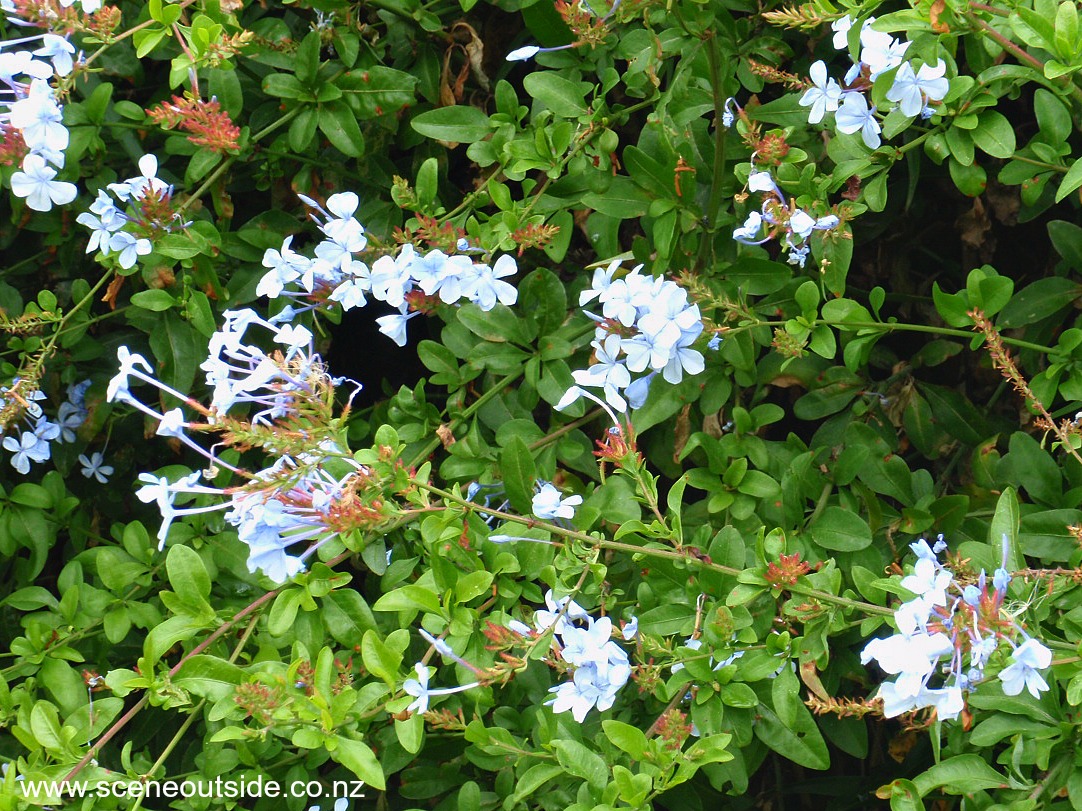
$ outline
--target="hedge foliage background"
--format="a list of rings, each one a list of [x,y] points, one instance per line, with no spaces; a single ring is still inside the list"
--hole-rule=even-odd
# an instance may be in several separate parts
[[[0,57],[0,208],[3,467],[0,473],[0,756],[5,764],[0,809],[60,804],[56,791],[25,791],[37,779],[103,786],[132,779],[317,781],[322,798],[64,798],[82,808],[330,808],[335,780],[364,779],[366,798],[348,806],[391,809],[844,808],[1066,809],[1082,807],[1078,706],[1082,701],[1082,429],[1080,150],[1082,42],[1075,0],[755,3],[744,0],[548,0],[76,2],[5,0]]]

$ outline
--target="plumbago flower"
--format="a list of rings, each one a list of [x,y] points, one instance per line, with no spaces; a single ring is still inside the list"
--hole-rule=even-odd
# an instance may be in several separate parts
[[[154,241],[163,235],[187,227],[173,207],[173,187],[158,177],[158,160],[153,154],[145,154],[138,162],[140,174],[100,190],[96,199],[88,211],[79,215],[75,220],[91,230],[86,253],[98,251],[101,257],[113,257],[119,267],[126,270],[134,267],[139,258],[152,253]],[[116,202],[122,203],[123,208],[117,206]]]
[[[300,324],[278,326],[249,309],[225,312],[225,325],[211,337],[208,357],[201,365],[213,394],[207,406],[157,380],[147,360],[123,346],[118,350],[121,372],[109,383],[107,399],[128,404],[158,422],[157,434],[174,438],[207,459],[212,476],[223,468],[241,479],[238,485],[221,487],[204,483],[198,471],[174,481],[144,472],[137,498],[157,506],[163,518],[158,534],[159,550],[165,546],[171,524],[178,517],[220,512],[248,549],[248,571],[261,572],[281,584],[305,568],[305,561],[330,540],[356,529],[376,527],[386,520],[389,507],[368,487],[369,471],[338,444],[341,423],[334,410],[335,390],[346,380],[331,377],[312,347],[313,333]],[[262,449],[269,457],[263,469],[242,470],[209,451],[189,435],[198,432],[219,433],[225,446]],[[154,385],[163,395],[179,400],[183,405],[160,413],[131,393],[133,384]],[[274,348],[267,351],[256,344],[258,331]]]
[[[386,253],[368,264],[357,257],[370,248],[365,230],[355,216],[361,202],[357,195],[349,191],[331,195],[324,206],[313,199],[299,194],[300,199],[313,210],[311,217],[325,237],[308,257],[291,249],[292,236],[285,239],[280,250],[267,249],[262,263],[268,270],[257,284],[257,293],[272,299],[285,298],[302,303],[300,307],[287,306],[285,320],[300,313],[338,305],[344,311],[366,306],[369,296],[398,312],[376,318],[380,331],[400,346],[407,344],[407,322],[421,313],[431,313],[442,304],[455,305],[465,300],[476,304],[482,311],[489,312],[498,304],[514,305],[519,291],[506,280],[519,271],[512,256],[503,254],[491,264],[474,261],[469,254],[477,252],[464,240],[456,240],[453,254],[438,249],[422,254],[409,241],[394,253]]]
[[[548,609],[534,613],[536,632],[543,633],[552,628],[554,643],[562,660],[573,667],[571,680],[549,689],[555,696],[544,703],[558,713],[570,711],[577,722],[581,723],[592,708],[603,712],[613,705],[617,694],[631,676],[632,670],[627,654],[612,638],[614,634],[626,639],[621,632],[615,631],[611,619],[607,617],[595,619],[579,605],[567,597],[555,600],[550,589],[545,598]],[[630,639],[637,630],[637,619],[632,618],[633,629]]]
[[[1003,538],[1003,563],[995,572],[990,586],[983,570],[975,583],[960,586],[953,573],[938,562],[938,553],[947,547],[941,539],[932,547],[923,538],[910,546],[918,557],[912,573],[901,580],[901,586],[916,596],[896,609],[894,617],[898,633],[887,638],[871,640],[862,651],[861,660],[865,665],[874,661],[886,674],[897,677],[881,685],[878,692],[886,718],[924,708],[933,708],[941,720],[955,719],[965,707],[965,694],[990,677],[985,672],[1003,643],[1012,649],[1011,663],[999,670],[998,676],[1005,694],[1016,695],[1026,688],[1035,698],[1049,687],[1040,672],[1051,665],[1052,652],[1039,641],[1028,637],[1002,608],[1011,579],[1006,569],[1007,537]],[[1014,641],[1019,635],[1025,638],[1020,645]]]
[[[859,37],[859,60],[854,61],[844,77],[844,86],[828,76],[826,64],[820,59],[809,68],[810,86],[798,102],[809,109],[809,124],[820,124],[829,112],[834,114],[836,131],[845,135],[860,134],[866,146],[873,150],[881,146],[881,129],[878,116],[891,111],[880,111],[870,105],[866,95],[882,75],[892,80],[885,97],[905,116],[927,118],[935,113],[932,105],[943,100],[949,89],[949,81],[945,77],[947,66],[943,59],[938,59],[934,65],[924,63],[917,69],[906,57],[911,43],[873,29],[874,17],[869,17],[861,25]],[[834,48],[839,51],[849,51],[848,36],[854,22],[848,14],[832,23]]]
[[[751,211],[743,225],[733,231],[733,240],[750,245],[760,245],[777,238],[787,255],[787,262],[804,268],[810,248],[809,239],[815,231],[831,231],[841,223],[838,216],[831,214],[816,218],[796,205],[795,201],[787,203],[785,195],[768,171],[757,170],[753,165],[748,181],[748,191],[764,194],[760,209]]]
[[[591,288],[580,293],[580,307],[595,301],[601,306],[601,315],[586,311],[587,316],[596,322],[593,365],[572,373],[575,384],[554,407],[560,411],[584,396],[601,403],[618,428],[616,413],[639,408],[644,404],[652,381],[659,374],[669,383],[680,383],[685,374],[696,375],[705,370],[705,359],[698,346],[705,346],[704,327],[698,306],[688,300],[687,291],[670,280],[641,274],[641,264],[620,277],[621,263],[616,261],[594,271]],[[601,389],[602,397],[588,393],[591,388]]]
[[[63,122],[63,109],[55,89],[74,71],[76,47],[66,38],[71,26],[57,19],[37,18],[33,4],[4,4],[9,23],[22,27],[33,26],[57,30],[4,40],[0,56],[0,138],[5,147],[3,161],[10,165],[19,160],[22,169],[11,177],[11,188],[15,196],[26,199],[28,208],[43,212],[71,203],[77,195],[75,184],[55,179],[65,165],[65,151],[70,143],[70,135]],[[88,0],[82,4],[81,23],[87,25],[91,15],[100,9],[100,2]],[[19,14],[27,14],[33,17],[25,19]]]

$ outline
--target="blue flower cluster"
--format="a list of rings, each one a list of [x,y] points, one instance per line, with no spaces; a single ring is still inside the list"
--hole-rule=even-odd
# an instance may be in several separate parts
[[[71,203],[77,195],[77,187],[72,183],[56,179],[65,164],[65,153],[71,137],[63,122],[63,109],[51,80],[67,77],[74,70],[76,49],[66,36],[50,31],[44,33],[6,40],[0,44],[0,83],[7,88],[0,103],[0,158],[7,163],[19,162],[22,168],[10,177],[11,188],[16,197],[24,198],[29,209],[43,212]],[[41,22],[21,19],[13,0],[0,0],[0,8],[14,25],[25,27],[36,26],[45,27]],[[81,0],[83,14],[91,14],[100,8],[100,0]],[[65,7],[73,6],[73,0],[60,3]]]
[[[869,17],[863,22],[859,31],[859,56],[844,77],[844,87],[828,75],[825,63],[817,60],[810,68],[811,86],[798,102],[809,109],[809,124],[819,124],[829,112],[834,114],[837,132],[850,135],[858,132],[869,149],[880,147],[882,128],[876,116],[877,107],[870,106],[866,95],[882,75],[892,80],[885,99],[894,103],[904,116],[928,118],[935,114],[930,104],[941,101],[949,90],[949,81],[945,78],[946,63],[940,58],[935,65],[923,64],[915,70],[912,63],[904,59],[910,43],[873,29],[874,17]],[[854,22],[848,14],[832,23],[833,45],[838,51],[849,51],[849,34]]]
[[[10,464],[21,474],[28,474],[32,462],[41,463],[51,459],[52,443],[72,443],[76,441],[76,431],[85,421],[88,415],[85,405],[85,394],[91,383],[90,379],[67,387],[67,400],[59,406],[55,421],[48,418],[39,404],[47,396],[41,390],[25,388],[21,379],[15,378],[10,386],[0,387],[0,400],[3,404],[2,410],[13,415],[16,420],[21,418],[27,428],[3,438],[2,447],[12,453]]]
[[[933,707],[941,720],[955,719],[965,707],[964,693],[986,679],[985,671],[1003,640],[1012,648],[1011,663],[999,670],[998,677],[1005,695],[1018,695],[1025,687],[1035,698],[1049,688],[1039,671],[1051,666],[1052,652],[1039,641],[1028,637],[1002,608],[1011,578],[1004,565],[996,570],[990,584],[983,570],[975,584],[958,585],[952,572],[939,563],[937,556],[947,546],[941,539],[931,547],[924,538],[910,545],[918,557],[912,574],[902,579],[901,586],[916,595],[897,609],[893,615],[898,632],[889,638],[871,640],[861,654],[863,665],[875,661],[883,671],[897,678],[882,684],[878,692],[886,718],[926,707]],[[945,676],[939,686],[928,686],[937,674]],[[1015,640],[1020,635],[1024,640],[1018,645]],[[1004,537],[1004,559],[1008,542]]]
[[[748,192],[763,193],[761,208],[751,212],[742,226],[734,230],[733,239],[744,244],[760,245],[774,238],[781,240],[782,247],[788,254],[787,262],[804,268],[810,247],[809,239],[814,232],[836,229],[841,220],[833,214],[817,218],[795,205],[795,202],[786,202],[786,197],[769,172],[757,170],[753,167],[748,180]]]
[[[555,407],[560,410],[583,396],[598,400],[583,389],[594,388],[601,390],[604,403],[619,413],[641,407],[645,402],[652,380],[659,374],[670,383],[680,383],[684,374],[697,375],[705,369],[704,355],[695,347],[703,333],[704,327],[698,306],[688,301],[687,291],[668,279],[640,274],[641,265],[619,276],[620,262],[615,260],[607,268],[595,270],[590,289],[581,293],[579,304],[584,306],[596,300],[602,311],[600,315],[586,311],[587,316],[597,322],[594,342],[594,363],[586,369],[572,372],[575,383]]]
[[[88,211],[79,215],[75,220],[90,229],[91,233],[85,253],[99,251],[102,257],[114,255],[121,269],[130,269],[137,263],[138,257],[150,254],[153,249],[153,238],[176,228],[185,228],[189,223],[183,223],[172,209],[173,187],[157,177],[158,161],[153,154],[145,154],[138,162],[140,175],[126,179],[122,182],[109,184],[107,188],[127,209],[121,210],[107,191],[102,189]]]
[[[325,237],[314,249],[314,257],[310,258],[292,250],[290,237],[285,240],[280,250],[267,249],[262,264],[269,269],[257,286],[257,293],[275,299],[284,296],[315,301],[300,308],[288,306],[280,317],[287,320],[298,312],[316,308],[326,301],[336,302],[345,310],[366,306],[368,296],[396,308],[398,313],[377,318],[381,331],[402,347],[406,342],[406,323],[412,318],[437,303],[454,304],[464,299],[475,303],[487,313],[499,302],[509,306],[517,301],[517,288],[503,280],[517,273],[517,264],[511,255],[502,255],[491,265],[475,261],[466,254],[474,251],[464,239],[459,243],[459,253],[449,255],[437,249],[421,255],[412,244],[403,245],[395,255],[382,255],[369,266],[354,256],[367,248],[368,242],[363,225],[354,217],[360,202],[356,193],[344,192],[329,196],[325,207],[302,194],[300,198],[320,216],[312,215]]]
[[[614,631],[612,620],[608,617],[594,618],[583,608],[567,596],[555,601],[551,589],[545,596],[547,609],[535,612],[533,619],[537,633],[544,633],[551,628],[561,659],[574,668],[571,680],[549,689],[555,695],[545,703],[557,713],[570,711],[577,722],[582,722],[590,709],[607,710],[613,705],[617,692],[628,682],[632,671],[627,653],[611,639]],[[623,628],[622,638],[629,642],[637,634],[637,621],[633,619]],[[511,629],[525,635],[531,634],[529,627],[516,622]]]
[[[223,467],[246,478],[246,485],[224,489],[199,483],[203,472],[195,472],[175,482],[145,472],[138,477],[143,484],[136,496],[145,503],[155,503],[164,518],[157,534],[162,549],[172,521],[179,516],[225,510],[224,519],[237,528],[239,539],[249,547],[248,571],[261,571],[277,583],[284,583],[304,568],[304,560],[337,533],[332,515],[348,497],[354,478],[367,470],[329,440],[314,443],[297,457],[278,452],[272,465],[249,474],[217,457],[188,436],[187,430],[225,424],[234,431],[274,425],[299,418],[305,402],[321,402],[342,379],[329,377],[321,361],[312,348],[312,332],[300,325],[279,326],[247,309],[227,312],[224,326],[211,337],[209,357],[201,364],[213,393],[209,409],[156,379],[148,361],[124,347],[119,348],[120,372],[109,384],[107,399],[128,404],[159,422],[156,434],[177,439],[209,460],[212,472]],[[206,420],[201,426],[189,421],[180,407],[160,413],[140,401],[129,391],[132,379],[155,386],[164,393],[178,398]],[[252,344],[245,334],[254,326],[266,330],[279,349],[269,353]],[[178,498],[216,496],[208,505],[177,508]],[[227,412],[241,405],[251,414],[246,423],[234,422]],[[300,555],[290,554],[290,546],[308,544]],[[264,448],[273,453],[273,433]]]

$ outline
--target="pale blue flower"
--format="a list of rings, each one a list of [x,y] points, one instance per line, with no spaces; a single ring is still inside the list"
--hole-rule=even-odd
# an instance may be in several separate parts
[[[72,202],[77,195],[78,191],[75,185],[68,182],[55,180],[58,171],[46,164],[45,160],[40,154],[30,153],[24,158],[21,171],[15,172],[10,179],[11,190],[16,197],[25,198],[30,209],[41,212],[47,212],[55,205],[65,205]]]
[[[798,102],[802,106],[810,107],[809,118],[809,124],[817,124],[821,122],[827,112],[836,112],[842,96],[842,90],[839,84],[832,78],[828,77],[825,63],[820,60],[812,64],[809,71],[813,86],[806,91]]]
[[[916,74],[909,63],[903,63],[897,71],[893,84],[886,94],[888,100],[899,103],[900,111],[907,116],[917,116],[925,106],[925,99],[941,102],[949,89],[949,81],[945,78],[946,64],[941,58],[935,66],[923,65]]]
[[[78,461],[82,466],[81,472],[84,477],[88,478],[93,478],[98,482],[105,485],[114,471],[114,467],[104,464],[103,454],[99,452],[94,452],[88,457],[84,454],[78,455]]]
[[[1031,638],[1022,643],[1013,653],[1013,663],[998,673],[1005,695],[1018,695],[1024,686],[1034,698],[1039,698],[1041,693],[1048,689],[1048,685],[1038,671],[1050,667],[1053,652],[1037,640]]]
[[[881,143],[880,133],[881,129],[879,122],[874,118],[875,108],[869,109],[866,100],[861,93],[847,93],[844,101],[836,114],[836,123],[838,131],[844,134],[853,134],[860,131],[865,144],[871,149],[877,149]]]
[[[543,520],[554,520],[558,518],[569,520],[574,517],[575,507],[582,504],[583,500],[581,496],[577,495],[562,498],[559,490],[550,483],[546,482],[541,484],[539,490],[532,499],[532,511],[535,516]]]

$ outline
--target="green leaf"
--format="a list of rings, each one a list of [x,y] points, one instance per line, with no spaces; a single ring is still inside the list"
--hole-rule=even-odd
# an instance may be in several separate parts
[[[810,528],[811,538],[817,545],[829,550],[849,552],[864,549],[872,543],[872,532],[867,522],[860,515],[838,506],[830,506],[825,509],[818,519]]]
[[[608,719],[602,721],[602,727],[608,740],[615,746],[630,755],[633,760],[641,760],[646,749],[647,741],[645,734],[639,728],[616,720]]]
[[[340,643],[351,647],[357,644],[357,640],[363,638],[365,632],[376,629],[376,621],[371,609],[359,592],[348,588],[331,591],[322,601],[322,618],[330,634]]]
[[[602,790],[607,784],[609,771],[603,759],[596,753],[577,741],[562,739],[552,741],[552,745],[556,752],[558,761],[568,773],[586,780],[592,786]]]
[[[185,661],[173,677],[173,683],[199,696],[216,701],[233,695],[236,686],[242,683],[246,677],[245,672],[240,667],[214,656],[204,655],[196,655]]]
[[[168,385],[180,392],[190,391],[200,362],[206,358],[207,341],[174,311],[167,311],[159,315],[159,326],[149,335],[149,342],[154,355],[162,365],[159,378]],[[163,394],[163,398],[168,404],[181,405],[172,395]]]
[[[353,772],[356,776],[367,784],[380,791],[386,790],[386,783],[382,767],[370,747],[364,743],[347,738],[337,734],[333,739],[336,745],[333,749],[328,748],[333,759]]]
[[[334,101],[321,105],[318,121],[319,128],[333,145],[344,154],[351,157],[361,157],[365,150],[365,140],[355,118],[348,105],[342,101]]]
[[[625,176],[614,177],[605,192],[590,191],[583,195],[582,200],[584,205],[601,213],[620,219],[631,219],[643,216],[647,213],[652,197],[632,180]]]
[[[322,44],[320,32],[312,30],[302,40],[293,57],[293,65],[296,78],[304,85],[310,85],[315,78],[319,68],[320,54]]]
[[[399,611],[420,610],[439,615],[443,615],[443,609],[438,596],[430,590],[419,585],[406,585],[385,594],[372,606],[373,610],[387,612]]]
[[[368,671],[394,688],[398,678],[398,669],[402,660],[402,655],[389,647],[380,638],[376,631],[370,630],[365,632],[361,644],[361,653],[364,666]]]
[[[795,676],[790,680],[774,680],[772,692],[774,707],[764,702],[759,705],[753,731],[756,737],[771,749],[798,764],[812,769],[821,770],[829,768],[829,755],[824,740],[808,710],[801,702]],[[784,667],[782,673],[791,673]]]
[[[581,83],[567,79],[555,71],[536,71],[528,74],[523,81],[523,85],[529,95],[559,116],[566,118],[576,118],[587,114],[587,108],[584,99],[585,91]]]
[[[1053,93],[1043,88],[1038,88],[1034,95],[1034,108],[1041,138],[1053,145],[1065,143],[1073,131],[1073,127],[1069,110],[1060,98]]]
[[[1082,287],[1078,283],[1062,277],[1048,277],[1034,282],[1012,297],[1000,313],[996,323],[998,328],[1005,329],[1026,326],[1042,320],[1072,305],[1082,294]],[[1060,222],[1053,221],[1048,224],[1049,231]]]
[[[210,595],[211,582],[201,557],[194,549],[179,543],[169,549],[166,560],[167,575],[170,585],[179,598],[193,607],[209,606],[206,598]]]
[[[53,506],[53,498],[47,489],[40,485],[28,482],[24,482],[15,486],[9,497],[12,502],[41,510],[47,510]]]
[[[1076,159],[1062,179],[1055,195],[1055,202],[1060,202],[1069,194],[1082,186],[1082,159]]]
[[[564,769],[562,765],[550,763],[540,763],[531,767],[515,781],[515,792],[509,799],[513,804],[517,804],[528,798],[533,797],[539,788],[550,780],[565,775]]]
[[[456,603],[465,604],[490,590],[494,576],[491,572],[480,570],[458,576],[454,587]]]
[[[1013,127],[1004,115],[994,110],[986,110],[980,116],[979,125],[971,134],[976,146],[993,157],[1008,159],[1013,156],[1016,148],[1016,141]]]
[[[305,151],[313,140],[317,128],[319,116],[316,107],[303,107],[290,124],[288,135],[290,148],[296,152],[301,153]]]
[[[134,306],[156,312],[164,311],[176,306],[177,302],[175,298],[165,290],[157,289],[138,291],[131,296],[131,302]]]
[[[427,111],[416,116],[411,121],[412,128],[423,136],[446,142],[473,143],[484,139],[491,130],[488,117],[483,111],[475,107],[462,105],[455,105]]]
[[[528,343],[528,339],[520,320],[511,309],[502,304],[497,304],[491,311],[485,312],[477,304],[470,303],[461,306],[456,311],[457,319],[471,332],[487,341],[500,343],[509,341],[521,344]]]
[[[416,90],[419,80],[417,76],[382,65],[373,65],[360,70],[355,70],[337,79],[336,84],[345,94],[347,102],[359,120],[367,120],[398,113],[413,103],[416,97]]]
[[[274,636],[284,636],[294,625],[302,601],[305,597],[305,592],[299,588],[290,588],[282,591],[275,597],[268,615],[267,631]]]
[[[166,619],[150,629],[144,642],[143,651],[148,665],[152,668],[160,660],[162,655],[176,644],[190,639],[206,628],[206,624],[188,616],[174,616]]]
[[[521,437],[515,435],[500,451],[500,468],[508,497],[514,510],[523,515],[532,515],[532,503],[537,477],[533,456],[528,447]]]
[[[1047,228],[1049,236],[1056,250],[1069,266],[1076,269],[1082,268],[1082,227],[1072,223],[1060,220],[1053,220],[1048,223]]]
[[[262,86],[263,92],[270,96],[291,99],[296,99],[306,94],[305,88],[297,78],[291,74],[271,73],[263,79]]]
[[[1019,505],[1017,495],[1013,487],[1006,487],[999,498],[990,526],[988,543],[997,551],[996,558],[999,559],[1000,551],[1005,536],[1008,544],[1007,567],[1008,571],[1017,571],[1027,567],[1019,546],[1018,540],[1019,522]]]
[[[914,778],[913,782],[922,798],[936,789],[941,789],[948,794],[965,794],[997,788],[1006,788],[1009,782],[991,767],[983,758],[974,754],[956,755],[933,766]]]

